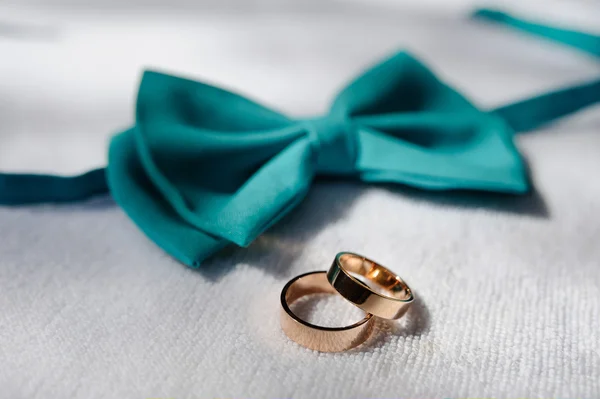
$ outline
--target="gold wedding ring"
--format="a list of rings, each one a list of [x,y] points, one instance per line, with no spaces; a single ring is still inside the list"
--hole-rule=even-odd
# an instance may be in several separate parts
[[[401,318],[414,300],[412,291],[402,279],[385,267],[363,256],[348,252],[342,252],[337,254],[328,272],[321,271],[302,274],[289,281],[283,289],[281,295],[281,327],[288,337],[299,344],[311,349],[324,352],[337,352],[350,349],[363,343],[371,333],[375,319],[373,315],[388,319],[396,319]],[[325,327],[314,325],[302,319],[291,311],[290,305],[299,298],[317,293],[339,294],[365,312],[366,316],[356,323],[345,327]]]
[[[371,314],[367,314],[363,319],[354,324],[344,327],[325,327],[314,325],[300,318],[290,310],[290,306],[293,302],[304,296],[319,293],[326,293],[335,294],[336,290],[328,282],[326,272],[318,271],[300,275],[289,281],[283,289],[281,295],[281,326],[286,335],[295,342],[310,349],[325,352],[337,352],[347,350],[359,345],[365,341],[371,333],[374,319]]]
[[[363,256],[348,252],[340,252],[335,258],[327,274],[327,278],[332,287],[343,297],[367,313],[387,319],[398,319],[404,314],[412,302],[414,298],[411,290],[405,282],[393,272],[381,265]]]

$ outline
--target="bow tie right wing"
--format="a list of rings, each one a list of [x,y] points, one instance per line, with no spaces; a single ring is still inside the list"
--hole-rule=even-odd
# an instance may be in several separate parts
[[[398,183],[426,189],[468,189],[520,193],[528,190],[527,174],[520,155],[513,141],[513,131],[501,118],[481,111],[453,89],[436,78],[430,70],[407,53],[399,53],[369,70],[342,91],[335,101],[331,112],[337,116],[342,115],[353,122],[357,144],[356,170],[363,181]]]

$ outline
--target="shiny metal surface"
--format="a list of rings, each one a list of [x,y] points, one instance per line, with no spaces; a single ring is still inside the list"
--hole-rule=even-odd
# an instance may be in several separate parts
[[[332,287],[343,297],[363,310],[376,316],[388,319],[396,319],[401,318],[414,300],[412,291],[402,279],[390,270],[379,264],[363,256],[347,252],[337,254],[327,274],[327,278]]]
[[[350,349],[359,345],[367,339],[372,331],[374,318],[368,313],[363,319],[354,324],[344,327],[325,327],[314,325],[300,318],[290,310],[290,305],[296,300],[304,296],[319,293],[337,294],[335,290],[328,282],[325,270],[300,275],[289,281],[283,289],[281,295],[281,325],[282,329],[288,337],[297,343],[310,349],[325,352],[338,352]]]

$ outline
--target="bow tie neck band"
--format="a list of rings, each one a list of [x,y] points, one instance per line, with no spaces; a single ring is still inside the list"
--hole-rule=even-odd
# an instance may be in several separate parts
[[[466,189],[521,194],[529,190],[526,168],[513,140],[515,132],[529,130],[600,100],[600,80],[546,94],[490,111],[481,111],[453,89],[437,79],[429,69],[407,53],[399,53],[366,71],[337,95],[326,115],[308,119],[291,119],[239,95],[202,83],[154,72],[145,72],[138,91],[135,125],[114,137],[110,143],[108,167],[74,177],[0,174],[0,204],[16,205],[30,203],[76,201],[108,191],[127,214],[155,243],[184,264],[196,267],[207,257],[229,244],[245,246],[297,205],[305,196],[313,180],[320,175],[347,177],[374,183],[397,183],[428,190]],[[594,55],[600,55],[600,38],[534,24],[498,12],[480,11],[474,16],[498,22],[578,48]]]

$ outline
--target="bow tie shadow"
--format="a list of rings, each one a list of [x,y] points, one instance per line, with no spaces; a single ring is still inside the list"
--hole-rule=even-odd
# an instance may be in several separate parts
[[[530,184],[530,189],[527,193],[520,195],[516,195],[501,193],[485,192],[470,190],[460,190],[441,192],[436,192],[420,190],[407,186],[401,186],[388,184],[383,186],[385,189],[415,201],[421,201],[445,207],[453,207],[473,209],[484,209],[494,212],[522,215],[542,219],[547,219],[551,217],[550,212],[545,201],[535,186],[533,178],[529,178]],[[522,158],[527,170],[530,170],[527,164],[527,158]]]
[[[545,201],[534,187],[527,194],[518,196],[514,195],[471,191],[457,191],[431,192],[415,189],[407,186],[387,185],[372,186],[360,182],[332,180],[323,178],[316,182],[303,202],[277,224],[261,235],[248,248],[229,247],[206,260],[201,268],[195,270],[209,280],[217,281],[241,264],[258,268],[278,278],[288,278],[290,266],[299,261],[306,250],[315,251],[315,246],[310,244],[316,235],[329,225],[344,219],[360,197],[370,190],[385,190],[399,197],[398,206],[418,202],[434,207],[476,209],[483,209],[489,212],[505,214],[514,214],[537,218],[548,219],[550,215]],[[332,253],[322,253],[323,264],[307,265],[307,269],[323,269],[328,267],[328,263],[333,257]]]

